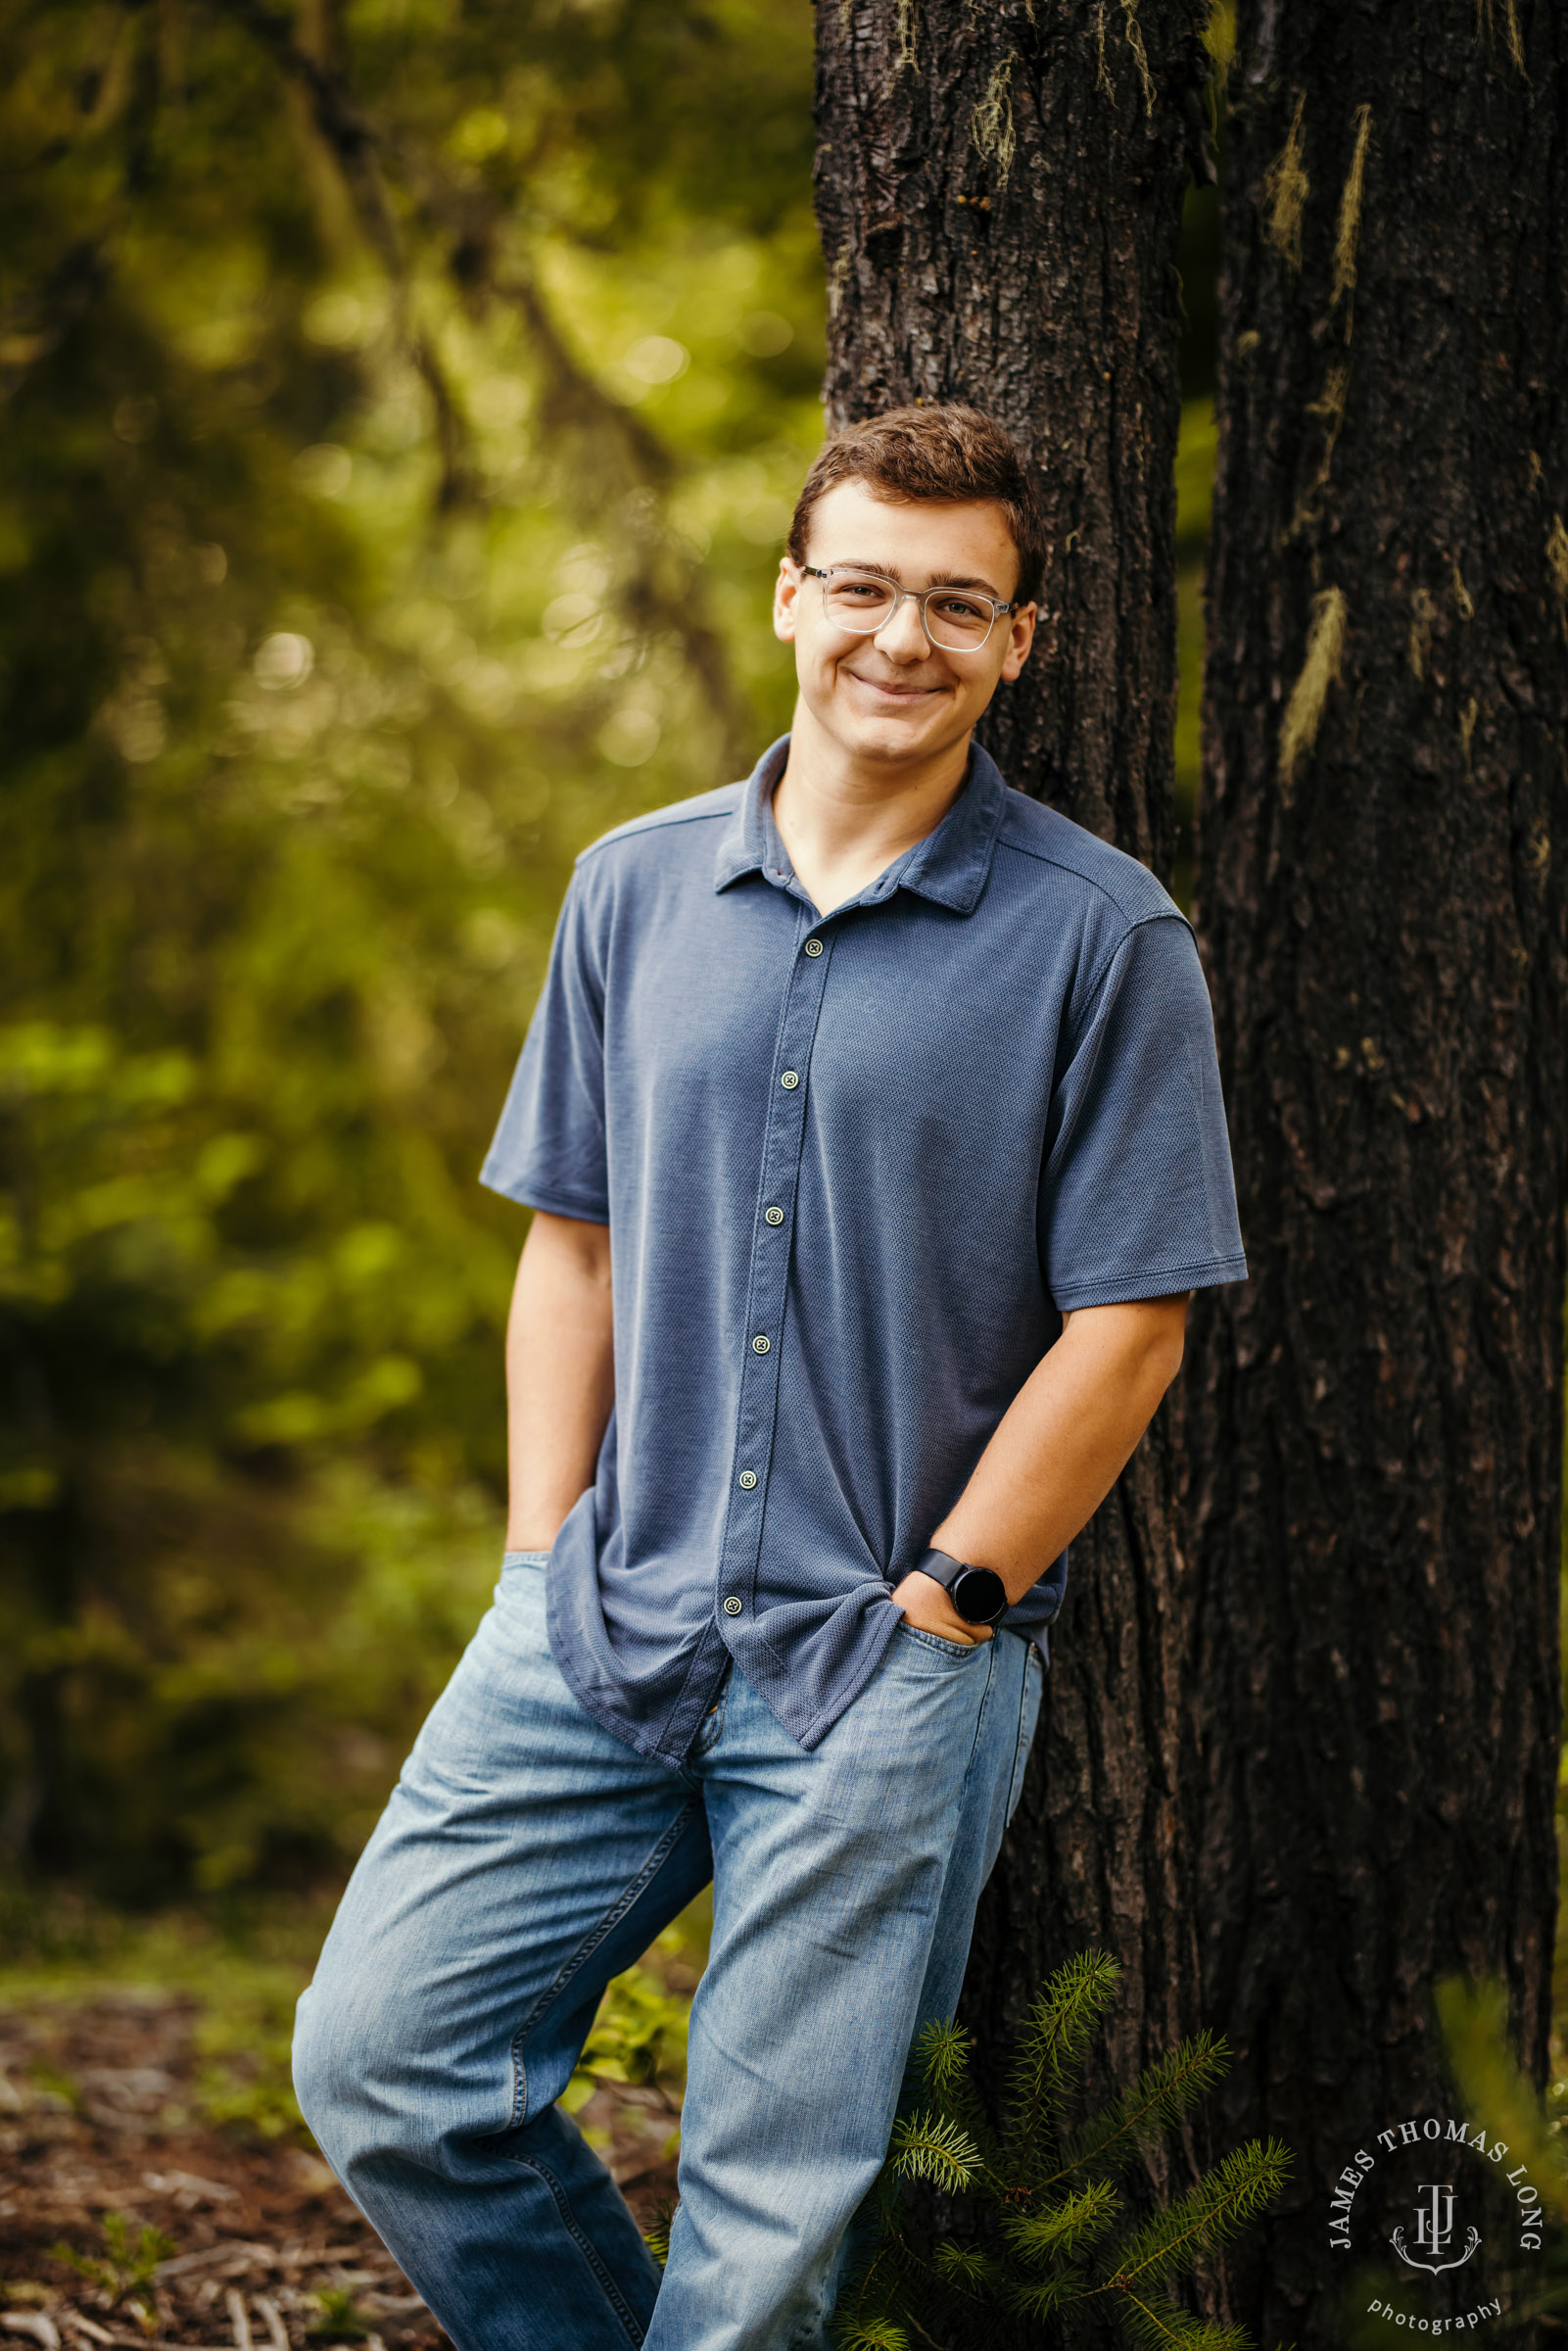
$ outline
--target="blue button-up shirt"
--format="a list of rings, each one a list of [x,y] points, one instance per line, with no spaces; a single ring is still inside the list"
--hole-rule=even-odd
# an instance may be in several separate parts
[[[548,1628],[556,1661],[587,1710],[637,1750],[683,1757],[733,1658],[803,1747],[819,1742],[870,1678],[899,1621],[889,1591],[919,1559],[1069,1309],[1166,1294],[1245,1277],[1207,991],[1187,922],[1146,868],[1013,790],[976,745],[964,789],[941,823],[846,904],[821,916],[795,876],[771,815],[788,738],[768,750],[748,781],[666,808],[611,832],[577,860],[549,967],[482,1180],[520,1203],[610,1225],[616,1396],[595,1477],[561,1527],[548,1564]],[[1067,1581],[1065,1553],[1003,1621],[1042,1642]]]

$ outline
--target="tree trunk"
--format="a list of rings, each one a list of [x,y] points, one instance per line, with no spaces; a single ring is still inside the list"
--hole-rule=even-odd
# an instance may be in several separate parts
[[[818,23],[818,206],[830,282],[829,419],[835,425],[910,401],[969,400],[998,417],[1038,464],[1054,550],[1036,654],[986,721],[986,741],[1010,781],[1169,874],[1175,637],[1173,466],[1179,418],[1177,237],[1191,143],[1202,145],[1206,8],[1161,0],[1085,0],[1066,10],[1027,0],[820,0]],[[1122,2075],[1195,2023],[1196,1943],[1181,1808],[1192,1783],[1183,1769],[1171,1447],[1163,1415],[1119,1488],[1076,1545],[1027,1792],[980,1915],[966,2002],[982,2053],[1014,2026],[1050,1966],[1088,1944],[1110,1949],[1126,1971],[1115,2064]]]
[[[1344,2343],[1327,2201],[1337,2174],[1386,2127],[1456,2110],[1431,2010],[1434,1983],[1460,1968],[1506,1979],[1519,2049],[1539,2078],[1545,2065],[1553,1926],[1565,1186],[1568,626],[1568,12],[1541,0],[1402,0],[1349,10],[1338,0],[1241,0],[1231,79],[1219,409],[1198,888],[1253,1278],[1201,1304],[1189,1356],[1186,1421],[1192,1468],[1194,1669],[1202,1725],[1204,2007],[1239,2051],[1224,2096],[1230,2131],[1275,2131],[1298,2151],[1294,2194],[1230,2262],[1236,2312],[1268,2342]],[[1449,2279],[1461,2310],[1482,2300],[1481,2263]]]

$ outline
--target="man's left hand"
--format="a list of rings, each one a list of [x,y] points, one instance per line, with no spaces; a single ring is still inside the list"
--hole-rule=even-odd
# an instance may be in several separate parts
[[[945,1587],[919,1570],[912,1570],[901,1579],[890,1595],[894,1605],[902,1610],[910,1623],[922,1630],[959,1645],[972,1646],[993,1638],[993,1627],[969,1623],[959,1614]]]

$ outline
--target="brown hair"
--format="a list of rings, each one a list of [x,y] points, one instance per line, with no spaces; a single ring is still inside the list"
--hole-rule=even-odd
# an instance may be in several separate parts
[[[805,560],[811,514],[820,498],[842,481],[857,480],[889,502],[990,501],[1001,506],[1018,552],[1020,568],[1016,599],[1024,602],[1038,593],[1048,555],[1044,517],[1024,458],[997,421],[968,404],[903,406],[854,424],[827,443],[812,464],[797,500],[786,544],[789,556],[798,563]]]

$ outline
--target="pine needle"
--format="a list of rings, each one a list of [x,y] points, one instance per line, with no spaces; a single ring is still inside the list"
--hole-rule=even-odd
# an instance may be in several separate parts
[[[912,2055],[914,2064],[927,2087],[938,2095],[949,2095],[966,2078],[973,2039],[949,2019],[927,2024],[917,2038]]]
[[[1110,2181],[1097,2180],[1043,2211],[1032,2214],[1010,2214],[1002,2223],[1003,2237],[1023,2260],[1039,2260],[1058,2255],[1070,2256],[1103,2235],[1120,2210],[1120,2200]]]
[[[890,2149],[895,2175],[904,2181],[925,2181],[948,2193],[960,2192],[969,2185],[981,2158],[972,2138],[956,2122],[925,2113],[905,2119],[896,2126]]]
[[[1126,2163],[1211,2089],[1228,2069],[1229,2045],[1206,2030],[1181,2041],[1170,2054],[1143,2071],[1130,2089],[1117,2098],[1073,2136],[1067,2150],[1067,2169],[1077,2169],[1088,2163]]]
[[[904,2329],[886,2318],[878,2318],[865,2322],[857,2322],[853,2327],[839,2336],[844,2351],[908,2351],[909,2337]]]
[[[942,2119],[958,2125],[972,2139],[983,2164],[994,2169],[999,2159],[996,2138],[969,2075],[973,2037],[961,2031],[951,2019],[927,2025],[919,2036],[912,2056],[912,2070],[918,2074],[929,2094],[931,2111]]]
[[[1248,2351],[1250,2339],[1244,2327],[1237,2326],[1209,2326],[1163,2295],[1127,2293],[1119,2312],[1128,2333],[1149,2351]]]
[[[1229,2155],[1190,2192],[1152,2216],[1117,2252],[1115,2274],[1105,2281],[1124,2290],[1142,2278],[1188,2268],[1200,2253],[1216,2249],[1280,2193],[1290,2170],[1293,2156],[1282,2142],[1272,2139],[1247,2142]]]
[[[1015,2284],[1006,2295],[1006,2306],[1017,2314],[1043,2322],[1070,2304],[1083,2301],[1086,2290],[1081,2279],[1067,2272],[1058,2272],[1041,2280]]]
[[[1069,2068],[1081,2056],[1096,2021],[1113,1996],[1121,1971],[1108,1954],[1092,1951],[1075,1954],[1049,1978],[1042,1996],[1031,2011],[1019,2057],[1011,2070],[1006,2098],[1005,2147],[1012,2162],[1037,2147],[1047,2116],[1061,2105],[1062,2087]]]
[[[934,2257],[933,2267],[943,2281],[962,2291],[973,2292],[979,2288],[1005,2283],[1001,2273],[981,2250],[949,2240],[939,2247]]]
[[[1246,2351],[1243,2329],[1206,2325],[1170,2299],[1170,2281],[1224,2242],[1277,2195],[1290,2168],[1290,2152],[1276,2141],[1247,2143],[1188,2192],[1129,2228],[1112,2171],[1137,2149],[1157,2139],[1225,2071],[1226,2043],[1206,2031],[1189,2037],[1063,2140],[1062,2114],[1083,2091],[1083,2059],[1091,2033],[1120,1975],[1107,1953],[1081,1952],[1052,1974],[1026,2021],[1008,2080],[1008,2133],[997,2147],[970,2082],[970,2039],[950,2022],[926,2029],[914,2056],[930,2102],[897,2124],[881,2174],[861,2210],[853,2269],[839,2295],[831,2329],[839,2351],[983,2351],[1069,2321],[1092,2305],[1129,2351]],[[961,2232],[932,2244],[930,2218],[911,2182],[965,2199]],[[1039,2183],[1054,2163],[1063,2169],[1095,2166],[1069,2193]]]
[[[677,2199],[662,2199],[655,2207],[647,2229],[642,2232],[650,2254],[659,2268],[663,2269],[667,2264],[671,2232]]]

